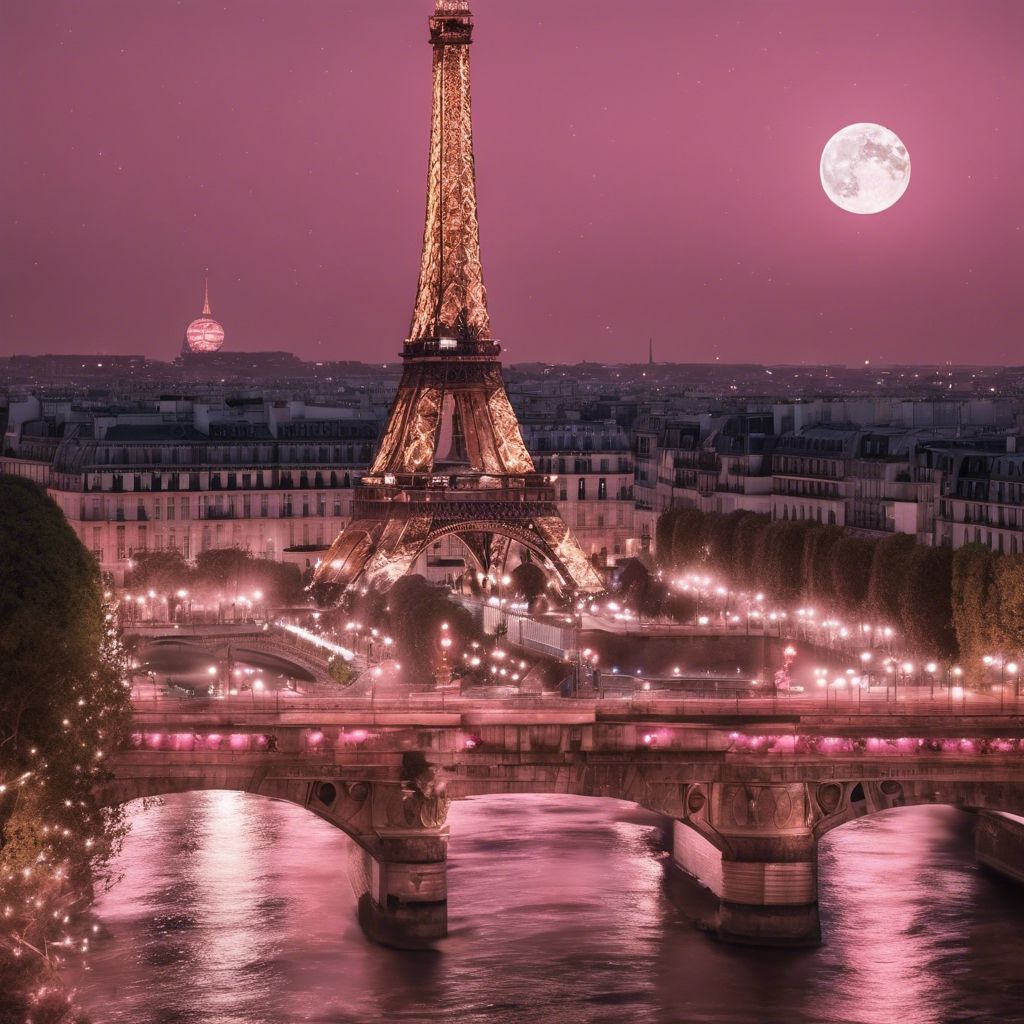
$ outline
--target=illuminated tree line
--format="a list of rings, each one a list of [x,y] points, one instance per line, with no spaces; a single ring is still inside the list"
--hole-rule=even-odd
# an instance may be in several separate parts
[[[242,598],[251,602],[254,594],[260,594],[259,603],[265,606],[277,607],[305,602],[300,571],[296,565],[251,556],[248,551],[238,548],[223,548],[201,552],[193,562],[186,561],[180,553],[172,551],[138,553],[134,559],[134,565],[126,575],[125,588],[129,594],[147,595],[151,590],[159,599],[167,601],[169,616],[174,617],[175,610],[188,602],[225,602],[229,604]]]
[[[59,1021],[71,1012],[53,969],[70,953],[87,953],[89,941],[79,918],[96,888],[108,882],[110,863],[126,830],[121,809],[100,809],[94,788],[108,777],[105,758],[120,745],[128,729],[130,695],[122,676],[124,663],[116,615],[104,599],[97,564],[75,536],[58,507],[35,485],[18,477],[0,476],[0,667],[0,978],[0,1020]]]
[[[670,509],[659,518],[656,530],[657,557],[663,571],[674,572],[705,567],[726,577],[733,587],[764,591],[783,604],[805,603],[860,619],[888,623],[902,632],[909,648],[951,659],[959,657],[971,666],[984,655],[1017,656],[1024,650],[1024,556],[997,554],[981,544],[969,544],[957,550],[918,544],[912,535],[894,533],[880,539],[857,536],[840,527],[806,521],[776,520],[750,512],[706,513],[693,509]]]

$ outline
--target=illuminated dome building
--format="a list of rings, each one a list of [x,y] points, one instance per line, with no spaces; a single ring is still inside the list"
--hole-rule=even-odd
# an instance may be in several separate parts
[[[216,320],[212,318],[209,301],[207,279],[204,290],[204,303],[201,315],[190,323],[186,330],[182,348],[182,354],[200,354],[213,353],[219,351],[223,345],[225,337],[224,327]]]

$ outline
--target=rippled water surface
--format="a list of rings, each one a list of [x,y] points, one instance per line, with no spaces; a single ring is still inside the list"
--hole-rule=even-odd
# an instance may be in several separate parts
[[[821,851],[821,895],[826,944],[816,951],[778,952],[724,947],[696,929],[678,907],[680,884],[667,873],[660,820],[619,801],[540,796],[493,797],[457,803],[450,812],[449,937],[435,953],[400,953],[367,944],[355,921],[355,900],[348,877],[349,839],[299,807],[235,793],[212,792],[168,798],[162,806],[138,811],[121,859],[122,881],[96,903],[101,932],[87,968],[67,972],[97,1024],[269,1024],[398,1021],[517,1022],[847,1022],[851,1024],[1024,1022],[1024,891],[974,865],[969,817],[947,808],[907,808],[855,822],[831,834]]]

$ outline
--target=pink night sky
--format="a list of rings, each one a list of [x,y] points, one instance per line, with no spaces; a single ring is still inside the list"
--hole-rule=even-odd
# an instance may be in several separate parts
[[[510,361],[641,360],[653,335],[656,358],[676,361],[1021,362],[1024,142],[1024,4],[1013,0],[866,0],[854,6],[829,0],[643,0],[475,0],[474,107],[483,257],[493,325]],[[303,358],[393,359],[408,329],[419,261],[430,103],[429,0],[88,0],[6,0],[0,7],[0,203],[4,240],[0,268],[0,352],[115,352],[171,359],[202,302],[203,268],[210,267],[212,312],[227,327],[226,349],[290,349]],[[821,147],[836,130],[857,120],[883,123],[903,138],[913,162],[909,191],[892,209],[874,216],[849,215],[828,201],[817,178]]]

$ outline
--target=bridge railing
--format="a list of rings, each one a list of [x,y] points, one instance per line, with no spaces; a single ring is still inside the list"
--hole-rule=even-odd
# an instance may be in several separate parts
[[[396,698],[327,693],[320,698],[281,698],[272,692],[228,698],[136,699],[135,710],[141,713],[242,715],[265,718],[285,713],[341,711],[402,712],[447,712],[521,710],[542,710],[554,713],[593,710],[598,719],[655,716],[697,718],[734,717],[795,719],[809,717],[826,717],[831,720],[873,718],[938,717],[954,719],[993,718],[1011,719],[1024,717],[1024,699],[1002,699],[973,694],[966,699],[886,700],[883,695],[839,702],[796,696],[760,697],[670,697],[649,694],[590,698],[528,695],[491,698],[452,696],[443,691]]]

